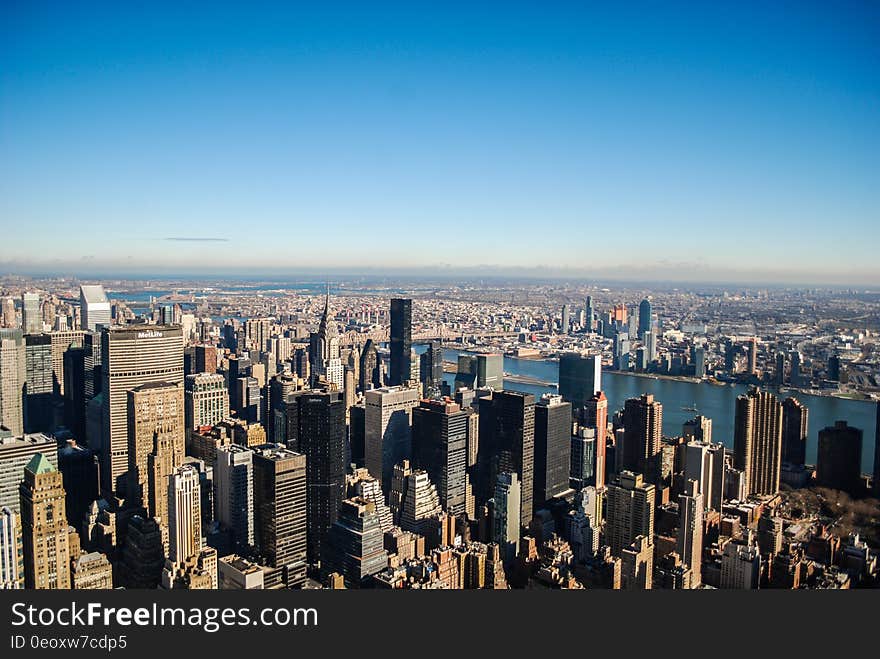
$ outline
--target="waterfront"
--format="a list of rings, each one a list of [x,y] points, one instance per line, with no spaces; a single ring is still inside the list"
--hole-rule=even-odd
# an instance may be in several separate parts
[[[607,371],[602,374],[603,389],[609,401],[609,416],[616,410],[622,408],[626,399],[650,392],[663,404],[663,434],[670,436],[680,435],[683,423],[694,416],[695,412],[681,408],[696,407],[699,413],[712,419],[714,441],[719,441],[731,448],[733,444],[735,398],[748,390],[744,385],[718,385],[658,378],[657,379]],[[862,471],[869,474],[873,468],[874,442],[876,418],[876,403],[825,396],[815,396],[796,393],[796,397],[809,409],[809,431],[807,445],[807,461],[814,462],[816,458],[818,431],[840,419],[846,420],[850,425],[863,430]],[[535,378],[548,382],[558,382],[558,363],[553,361],[521,359],[504,356],[504,372]],[[546,392],[556,392],[555,388],[519,383],[514,383],[508,388],[533,394],[537,397]],[[460,351],[445,349],[444,356],[445,360],[455,361]],[[455,374],[445,374],[446,381],[451,383]],[[787,392],[779,394],[782,399],[792,394]]]

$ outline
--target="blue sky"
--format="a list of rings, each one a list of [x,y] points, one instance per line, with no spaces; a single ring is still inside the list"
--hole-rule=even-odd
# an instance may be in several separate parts
[[[127,271],[357,269],[520,269],[613,277],[880,283],[880,155],[880,3],[831,3],[602,3],[472,3],[240,3],[65,3],[3,2],[0,13],[0,270]]]

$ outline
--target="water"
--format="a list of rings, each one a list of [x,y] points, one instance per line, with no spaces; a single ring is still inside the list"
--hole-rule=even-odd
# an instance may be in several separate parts
[[[609,417],[616,409],[622,409],[626,399],[650,392],[663,406],[663,435],[680,436],[683,423],[694,416],[695,412],[683,410],[683,407],[696,407],[699,413],[712,419],[713,429],[713,441],[719,441],[729,447],[733,446],[735,398],[748,390],[744,385],[719,385],[643,377],[619,373],[602,372],[603,389],[609,402]],[[849,424],[863,431],[862,472],[869,473],[873,468],[874,445],[876,418],[876,403],[823,396],[814,396],[793,392],[778,394],[783,398],[793,394],[809,409],[809,422],[807,446],[807,461],[815,463],[819,430],[839,420],[846,420]],[[504,371],[511,374],[535,377],[547,382],[558,382],[558,363],[544,360],[527,360],[504,356]],[[533,394],[537,397],[546,392],[556,393],[555,389],[543,386],[511,382],[507,388]],[[459,351],[446,349],[443,356],[448,361],[456,361]],[[455,374],[446,373],[444,378],[451,384]]]

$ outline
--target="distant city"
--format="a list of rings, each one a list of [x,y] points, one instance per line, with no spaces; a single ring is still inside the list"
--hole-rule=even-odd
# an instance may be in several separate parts
[[[9,275],[0,277],[0,589],[847,589],[879,586],[880,516],[880,290],[863,288],[612,282],[566,279],[339,276],[266,280],[192,276],[137,279]]]

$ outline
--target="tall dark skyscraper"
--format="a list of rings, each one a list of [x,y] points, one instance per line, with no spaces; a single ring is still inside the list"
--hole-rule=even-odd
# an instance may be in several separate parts
[[[652,306],[650,301],[646,298],[639,303],[638,328],[638,336],[641,337],[647,332],[651,331],[652,327]]]
[[[531,520],[533,514],[535,397],[531,394],[506,390],[493,392],[491,397],[480,399],[479,444],[477,462],[477,494],[478,504],[482,504],[491,498],[499,473],[517,473],[521,487],[521,503],[520,507],[521,525],[526,526]]]
[[[376,347],[372,339],[368,339],[364,345],[360,354],[359,371],[359,387],[362,392],[381,387],[382,383],[378,354]]]
[[[560,357],[559,366],[559,392],[563,399],[571,403],[575,409],[583,407],[590,398],[597,392],[601,390],[601,355],[582,355],[578,353],[565,353]]]
[[[657,484],[659,480],[662,427],[662,404],[654,399],[653,394],[645,394],[637,398],[628,399],[625,404],[623,419],[624,432],[623,447],[617,447],[618,451],[622,450],[621,469],[643,474],[646,481]]]
[[[51,340],[50,334],[28,334],[24,336],[25,342],[25,383],[23,407],[24,427],[26,433],[47,432],[54,430],[53,409],[53,370]]]
[[[806,458],[806,444],[808,432],[808,409],[794,397],[784,399],[782,406],[782,423],[783,427],[782,436],[782,462],[796,466],[804,466]]]
[[[420,357],[420,375],[422,383],[424,395],[428,396],[439,393],[443,380],[443,361],[442,342],[438,340],[430,341],[426,350]]]
[[[389,385],[402,385],[410,379],[412,369],[411,360],[412,338],[412,299],[394,298],[391,301],[390,354]]]
[[[468,413],[447,399],[446,401],[434,400],[424,400],[412,410],[412,459],[413,467],[427,472],[432,483],[436,485],[441,504],[446,511],[456,516],[466,513],[466,485]]]
[[[535,406],[534,473],[534,488],[533,501],[536,508],[569,489],[572,425],[571,404],[563,401],[560,395],[545,394]]]
[[[296,396],[298,411],[296,450],[306,456],[307,496],[308,560],[313,564],[325,558],[325,543],[328,531],[337,518],[339,507],[343,498],[345,482],[346,437],[345,404],[342,392],[338,391],[325,392],[309,391]]]
[[[833,427],[827,427],[819,431],[818,440],[816,479],[820,486],[844,491],[852,495],[860,494],[862,489],[861,476],[861,466],[863,430],[849,426],[846,421],[837,421]]]
[[[734,430],[734,463],[737,469],[743,470],[746,494],[775,494],[779,489],[781,469],[782,437],[782,406],[773,394],[753,388],[748,393],[737,397]]]

